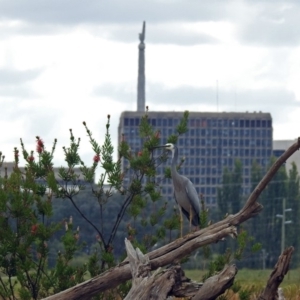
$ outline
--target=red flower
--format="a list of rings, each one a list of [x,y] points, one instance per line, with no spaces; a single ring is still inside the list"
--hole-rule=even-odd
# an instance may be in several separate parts
[[[160,131],[157,131],[155,134],[155,138],[160,139]]]
[[[30,155],[32,156],[28,156],[27,160],[29,161],[27,162],[31,162],[34,161],[35,157],[34,159],[34,156]]]
[[[139,151],[138,154],[139,157],[142,156],[143,153],[141,152],[143,151]]]
[[[38,137],[37,138],[37,143],[36,150],[39,154],[43,152],[44,150],[44,144],[43,140]]]
[[[100,155],[98,154],[96,154],[93,159],[94,162],[97,163],[100,161]]]
[[[37,233],[38,226],[39,225],[35,224],[31,226],[31,234],[34,235]]]
[[[44,143],[42,139],[38,138],[37,141],[37,145],[41,147],[44,147]]]

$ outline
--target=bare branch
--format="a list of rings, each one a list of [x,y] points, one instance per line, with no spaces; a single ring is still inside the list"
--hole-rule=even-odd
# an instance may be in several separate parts
[[[192,299],[193,300],[211,300],[215,299],[220,295],[224,293],[233,283],[235,276],[237,272],[237,268],[233,265],[228,266],[228,265],[224,267],[224,268],[220,273],[209,278],[204,282],[202,287]]]
[[[276,299],[277,293],[278,288],[281,283],[283,280],[289,269],[289,265],[294,248],[293,247],[289,247],[288,249],[287,247],[279,257],[277,262],[271,274],[267,283],[266,287],[259,297],[258,300],[269,300]]]

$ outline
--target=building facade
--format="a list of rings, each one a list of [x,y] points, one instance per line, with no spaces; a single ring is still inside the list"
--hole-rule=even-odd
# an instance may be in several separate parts
[[[274,140],[273,143],[273,154],[275,157],[279,157],[280,156],[293,144],[298,140]],[[300,151],[296,151],[290,158],[288,158],[285,165],[288,172],[292,167],[292,163],[295,163],[297,167],[298,172],[300,173]]]
[[[220,113],[198,112],[190,112],[188,124],[189,129],[187,133],[179,137],[177,145],[179,150],[179,157],[185,157],[185,161],[180,170],[181,174],[187,176],[194,184],[198,193],[203,193],[207,206],[215,206],[217,202],[217,188],[222,184],[222,176],[224,168],[232,169],[234,165],[235,160],[238,159],[243,163],[243,194],[250,194],[251,178],[251,165],[253,160],[266,167],[272,154],[272,139],[273,135],[271,114],[259,112],[249,113],[224,112]],[[121,135],[124,134],[126,140],[129,144],[133,152],[138,152],[142,146],[142,141],[139,135],[139,125],[143,112],[126,111],[121,114],[119,126],[119,140],[121,140]],[[183,112],[148,112],[148,117],[149,121],[153,127],[161,132],[161,144],[165,144],[169,136],[173,134],[183,115]],[[169,198],[173,198],[173,190],[171,180],[166,180],[163,184],[162,195]],[[158,167],[158,176],[162,177],[164,173],[164,167],[171,165],[168,161],[166,165]],[[122,165],[124,170],[128,166],[128,162],[124,161]]]

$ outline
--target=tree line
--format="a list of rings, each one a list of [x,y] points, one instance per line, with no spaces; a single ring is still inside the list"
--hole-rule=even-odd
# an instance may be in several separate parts
[[[285,246],[291,245],[297,249],[300,242],[299,236],[297,233],[299,226],[300,192],[299,175],[296,164],[292,162],[290,170],[287,170],[285,166],[281,166],[279,170],[258,199],[264,207],[262,213],[250,220],[244,225],[244,229],[252,236],[255,241],[261,244],[261,251],[255,254],[249,254],[249,258],[244,260],[240,264],[245,267],[254,268],[270,268],[274,265],[281,250],[282,219],[279,215],[286,214],[286,221],[293,221],[285,225]],[[242,166],[241,161],[237,160],[232,170],[224,168],[222,186],[218,192],[218,213],[220,219],[227,213],[234,213],[238,211],[245,201],[245,197],[242,193]],[[265,169],[254,160],[252,164],[251,174],[252,191],[262,178]],[[298,267],[300,262],[299,254],[295,253],[291,266]],[[216,247],[216,251],[224,251],[229,245],[230,241],[226,241],[220,246]],[[275,162],[276,158],[272,157],[268,168]],[[285,207],[289,210],[283,213],[283,202],[285,202]]]

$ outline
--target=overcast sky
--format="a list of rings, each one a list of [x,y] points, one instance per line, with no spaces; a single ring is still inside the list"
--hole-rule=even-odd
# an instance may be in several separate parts
[[[257,1],[253,0],[230,1],[222,0],[88,0],[30,0],[24,1],[0,0],[0,120],[1,136],[0,151],[4,152],[8,161],[13,160],[13,149],[22,137],[29,151],[35,148],[35,135],[41,136],[50,150],[54,138],[59,139],[55,163],[63,164],[62,145],[68,145],[69,128],[73,129],[74,135],[82,138],[81,152],[87,164],[93,156],[81,121],[86,121],[95,137],[101,142],[105,133],[106,114],[112,114],[111,129],[113,142],[117,146],[117,130],[120,113],[125,110],[136,110],[136,99],[138,48],[138,34],[142,29],[142,21],[146,20],[146,103],[151,110],[230,111],[256,111],[271,112],[273,119],[273,139],[295,139],[300,133],[300,1],[284,0]],[[218,82],[218,105],[216,99]]]

